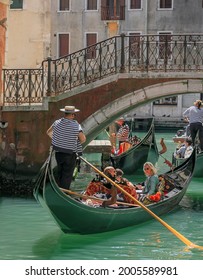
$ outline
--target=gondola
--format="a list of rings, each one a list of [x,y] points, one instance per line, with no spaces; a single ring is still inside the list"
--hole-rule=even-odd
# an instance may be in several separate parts
[[[198,141],[197,144],[197,156],[196,163],[194,171],[193,177],[203,177],[203,151],[200,152],[200,150],[198,146]],[[182,143],[189,137],[186,132],[186,129],[182,129],[184,130],[178,130],[177,133],[173,139],[174,143],[176,143],[180,145]],[[183,163],[186,160],[183,158],[176,158],[173,153],[172,158],[172,164],[173,162],[174,166],[177,166]]]
[[[115,168],[119,168],[123,170],[125,174],[137,174],[142,173],[142,168],[143,164],[147,161],[151,161],[154,164],[158,161],[159,155],[155,137],[155,132],[154,119],[152,119],[150,128],[145,136],[138,144],[131,147],[131,148],[124,152],[118,155],[111,155],[111,158],[112,164]]]
[[[173,138],[174,143],[182,143],[188,138],[188,134],[186,132],[186,128],[184,128],[179,130],[178,130]]]
[[[195,168],[194,170],[193,177],[197,177],[198,178],[203,177],[203,152],[199,152],[201,153],[197,153]],[[183,163],[186,160],[183,158],[178,158],[174,157],[174,154],[172,157],[172,162],[176,167]]]
[[[62,231],[66,233],[71,232],[83,234],[88,234],[106,232],[137,225],[153,218],[152,216],[140,206],[129,206],[123,205],[111,206],[104,208],[100,206],[90,205],[83,203],[83,200],[75,196],[68,195],[59,188],[55,180],[54,174],[56,166],[54,160],[52,160],[53,152],[52,151],[41,169],[35,184],[34,195],[37,201],[48,210]],[[194,151],[191,156],[184,163],[173,170],[163,174],[161,176],[165,181],[165,190],[163,198],[158,202],[146,206],[152,211],[159,216],[173,210],[179,203],[184,195],[191,180],[196,160],[196,152]]]

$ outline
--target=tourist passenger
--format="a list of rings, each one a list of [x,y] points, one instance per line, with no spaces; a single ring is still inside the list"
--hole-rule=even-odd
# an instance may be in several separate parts
[[[102,206],[105,207],[112,204],[116,203],[117,195],[117,190],[116,186],[115,186],[109,182],[105,177],[102,184],[107,188],[111,190],[111,195],[110,199],[103,201]],[[114,167],[112,166],[107,166],[104,170],[104,174],[109,177],[112,181],[115,181],[116,177],[116,171]]]
[[[81,126],[75,119],[76,113],[81,110],[75,108],[75,106],[65,106],[65,108],[59,110],[64,112],[64,117],[59,119],[55,121],[47,131],[47,133],[52,139],[52,145],[55,152],[55,156],[58,168],[58,183],[61,188],[69,189],[71,183],[76,162],[77,155],[76,154],[79,148],[81,153],[81,147],[78,143],[78,139],[80,143],[85,142],[86,138],[82,130]]]
[[[150,201],[151,200],[150,198],[151,196],[156,194],[158,190],[159,178],[158,180],[157,170],[155,166],[150,162],[146,162],[143,166],[143,170],[146,176],[146,179],[142,186],[141,184],[136,185],[136,187],[137,189],[142,190],[141,197],[143,202],[145,202],[145,198],[146,198]]]
[[[117,168],[116,171],[116,182],[121,183],[119,184],[124,184],[126,185],[134,188],[133,182],[132,184],[128,179],[127,179],[123,177],[124,173],[121,169]]]
[[[138,196],[135,187],[132,182],[131,182],[127,179],[123,177],[124,172],[120,169],[117,168],[116,171],[116,183],[122,187],[122,189],[129,193],[130,195],[136,199],[138,199]],[[118,200],[121,199],[128,203],[136,204],[136,201],[129,196],[124,193],[120,190],[118,190],[117,193],[118,193],[117,198],[118,196]]]
[[[195,139],[197,134],[199,133],[200,148],[202,152],[203,150],[203,110],[201,107],[203,104],[201,100],[196,100],[194,103],[194,105],[190,107],[186,110],[184,111],[183,116],[184,118],[188,118],[190,126],[190,130],[193,146],[194,148],[195,143]]]
[[[174,155],[175,157],[186,158],[190,157],[190,156],[192,153],[193,149],[192,144],[192,140],[188,138],[184,141],[184,144],[176,151]]]

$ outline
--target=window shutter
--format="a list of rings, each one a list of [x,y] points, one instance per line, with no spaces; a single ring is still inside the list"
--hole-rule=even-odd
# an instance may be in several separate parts
[[[69,34],[59,34],[59,57],[61,57],[69,54]]]
[[[101,20],[107,20],[107,0],[101,0]]]
[[[89,47],[90,46],[96,44],[97,36],[97,34],[93,33],[88,33],[90,34],[86,34],[86,38],[87,54],[87,59],[91,59],[96,57],[96,51],[95,46]]]
[[[125,0],[120,0],[120,20],[125,20]]]

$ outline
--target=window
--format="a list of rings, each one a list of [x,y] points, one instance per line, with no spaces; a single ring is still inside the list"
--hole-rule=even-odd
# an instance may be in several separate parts
[[[171,59],[171,50],[172,44],[171,46],[172,37],[172,33],[170,32],[159,32],[159,59]]]
[[[69,1],[70,0],[59,0],[59,11],[65,11],[70,10]]]
[[[89,10],[97,10],[97,0],[86,0],[86,5],[87,5],[86,9]]]
[[[10,3],[10,9],[23,9],[23,0],[14,0],[10,1],[11,5]]]
[[[172,96],[174,97],[168,97],[159,99],[154,101],[153,104],[156,105],[177,105],[177,103],[178,97],[176,96]]]
[[[125,18],[125,0],[101,0],[101,20],[124,20]]]
[[[174,0],[159,0],[159,8],[162,9],[172,9],[172,1]]]
[[[140,33],[129,33],[130,37],[129,38],[129,50],[130,58],[133,59],[139,59],[140,57]]]
[[[59,38],[58,36],[59,40],[58,42],[59,48],[58,48],[59,50],[59,57],[65,56],[69,54],[69,34],[59,34]]]
[[[141,9],[141,0],[130,0],[130,9]]]
[[[92,59],[96,58],[96,50],[95,46],[91,46],[97,43],[97,34],[95,33],[87,33],[86,36],[86,45],[87,49],[86,54],[87,55],[86,58],[88,59]]]

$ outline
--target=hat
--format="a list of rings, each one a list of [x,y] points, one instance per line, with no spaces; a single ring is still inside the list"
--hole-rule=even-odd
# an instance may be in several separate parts
[[[66,106],[63,108],[59,110],[65,113],[71,113],[69,114],[79,112],[80,110],[75,108],[75,106]]]
[[[117,121],[121,121],[119,120],[124,121],[124,118],[123,117],[119,117],[121,118],[117,119]]]
[[[111,170],[115,170],[113,166],[107,166],[104,170],[104,174],[109,174],[110,169]]]
[[[118,124],[119,124],[119,125],[124,122],[124,118],[122,117],[121,117],[114,122]]]

